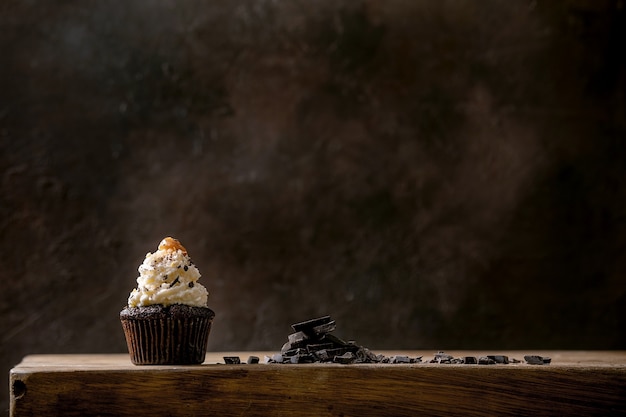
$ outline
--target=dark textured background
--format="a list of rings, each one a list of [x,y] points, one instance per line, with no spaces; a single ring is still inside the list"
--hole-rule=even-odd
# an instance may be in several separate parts
[[[4,0],[0,4],[0,300],[0,370],[4,373],[28,353],[123,352],[126,347],[117,315],[134,285],[139,263],[167,234],[180,238],[199,267],[217,315],[210,341],[210,350],[280,349],[293,322],[329,313],[338,321],[337,334],[372,348],[479,349],[621,349],[626,348],[626,82],[624,1],[378,1],[162,0],[128,2]],[[1,406],[7,409],[7,378],[2,378]]]

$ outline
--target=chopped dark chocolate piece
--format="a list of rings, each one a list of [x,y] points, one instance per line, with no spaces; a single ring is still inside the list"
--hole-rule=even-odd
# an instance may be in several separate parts
[[[325,349],[333,348],[335,346],[331,343],[320,343],[318,344],[310,344],[306,346],[307,351],[310,353]]]
[[[322,341],[325,342],[333,343],[335,346],[350,347],[354,348],[355,346],[347,342],[332,334],[327,334],[323,337]]]
[[[410,360],[408,356],[402,355],[391,356],[390,361],[392,363],[410,363]]]
[[[283,356],[280,354],[275,354],[270,357],[271,361],[278,363],[282,363],[283,361]]]
[[[333,347],[340,347],[347,346],[347,343],[334,335],[330,334],[325,334],[319,341],[319,343],[328,343],[333,345]]]
[[[240,364],[241,362],[239,357],[237,356],[226,356],[222,358],[225,360],[225,364]]]
[[[327,350],[325,349],[322,349],[318,350],[313,353],[318,360],[322,362],[326,362],[327,361],[332,360],[332,359],[328,354]]]
[[[308,354],[308,351],[306,349],[300,348],[294,348],[296,349],[292,349],[282,352],[281,352],[283,356],[287,356],[289,357],[299,355],[303,355]]]
[[[356,358],[355,359],[355,355],[351,352],[346,352],[342,355],[336,355],[333,360],[337,363],[345,364],[349,364],[354,362]]]
[[[383,358],[379,358],[378,355],[377,355],[372,352],[367,348],[363,347],[359,347],[359,348],[355,353],[355,355],[359,361],[366,363],[377,362],[381,362],[379,361]]]
[[[293,330],[296,332],[303,331],[327,323],[331,321],[331,316],[324,316],[317,318],[298,323],[292,325]]]
[[[297,333],[290,334],[288,337],[289,342],[293,345],[295,345],[304,341],[308,339],[307,335],[302,332],[295,332]]]
[[[303,332],[314,337],[318,337],[334,331],[336,327],[336,323],[335,321],[331,321],[327,323],[321,324],[310,329],[304,329]]]
[[[551,362],[551,358],[547,357],[543,357],[538,355],[528,355],[524,356],[524,358],[527,363],[533,365],[539,365],[548,364]]]
[[[509,359],[507,356],[503,355],[487,355],[487,357],[493,360],[497,363],[503,364],[507,364],[509,363]]]
[[[344,355],[346,353],[353,353],[345,347],[337,347],[339,348],[327,349],[326,348],[326,352],[331,360],[333,358],[336,356]]]
[[[260,360],[258,356],[249,356],[247,360],[247,364],[258,364]]]
[[[440,363],[450,363],[450,362],[453,358],[453,356],[446,354],[442,351],[439,351],[434,357],[434,361]]]
[[[466,364],[477,364],[478,362],[476,357],[468,356],[467,356],[463,358],[463,363]]]
[[[295,355],[289,358],[289,362],[293,364],[304,363],[311,363],[315,362],[315,360],[313,356],[308,354],[302,354],[300,355]]]
[[[491,365],[496,364],[495,360],[492,359],[486,356],[479,357],[478,364],[485,365]]]

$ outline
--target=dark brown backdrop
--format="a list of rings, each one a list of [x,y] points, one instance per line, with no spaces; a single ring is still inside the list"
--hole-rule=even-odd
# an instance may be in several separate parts
[[[7,0],[0,3],[0,367],[4,375],[26,353],[126,351],[118,315],[135,283],[138,265],[166,234],[180,238],[199,267],[217,315],[210,343],[211,350],[280,349],[293,322],[329,313],[338,320],[337,334],[373,348],[606,349],[626,348],[626,224],[626,112],[625,13],[623,1],[377,1],[161,0],[136,2]],[[6,410],[7,388],[4,377],[1,400]]]

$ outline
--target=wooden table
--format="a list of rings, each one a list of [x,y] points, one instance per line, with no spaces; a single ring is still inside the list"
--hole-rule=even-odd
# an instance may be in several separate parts
[[[456,357],[501,354],[522,360],[526,353],[552,357],[550,365],[506,364],[482,365],[418,363],[414,364],[255,364],[224,365],[223,356],[239,356],[244,363],[251,354],[263,358],[276,352],[240,352],[208,353],[204,364],[195,366],[133,366],[127,354],[59,355],[34,355],[25,357],[10,373],[11,416],[134,416],[148,415],[189,416],[371,416],[408,416],[423,415],[462,416],[511,415],[626,415],[626,352],[522,351],[518,352],[446,351]],[[402,354],[428,361],[434,357],[434,351],[377,352],[389,356]]]

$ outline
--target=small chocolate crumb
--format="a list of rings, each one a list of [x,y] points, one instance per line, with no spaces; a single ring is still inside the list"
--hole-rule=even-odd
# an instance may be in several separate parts
[[[171,288],[176,284],[180,282],[179,280],[179,276],[177,276],[175,280],[170,284],[169,288]]]
[[[189,282],[188,286],[190,287],[188,288],[193,288],[194,286],[194,282]]]
[[[188,267],[186,264],[184,267],[185,272],[186,271],[188,271]]]
[[[524,358],[527,363],[533,365],[537,365],[550,364],[551,360],[552,359],[548,357],[544,357],[537,355],[525,355]]]
[[[168,279],[168,275],[166,274],[167,275],[163,275],[163,280],[167,280]]]

